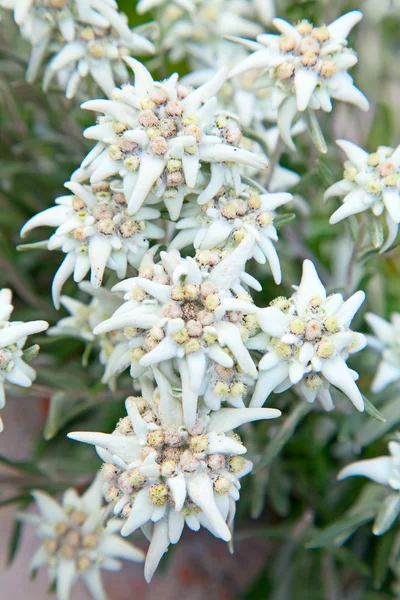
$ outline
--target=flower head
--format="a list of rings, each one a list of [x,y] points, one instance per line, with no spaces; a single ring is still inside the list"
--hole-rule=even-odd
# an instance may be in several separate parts
[[[0,410],[4,407],[5,401],[4,381],[23,387],[30,387],[36,376],[35,370],[23,361],[23,348],[28,335],[39,333],[47,329],[50,325],[45,321],[30,321],[25,323],[20,321],[9,321],[13,309],[12,300],[12,294],[11,290],[5,288],[0,291]],[[0,417],[0,432],[3,428],[3,424]]]
[[[184,207],[182,213],[182,220],[178,222],[177,227],[180,231],[173,241],[170,247],[180,249],[191,243],[199,250],[210,250],[216,248],[220,248],[226,253],[234,249],[249,235],[253,241],[253,246],[250,255],[262,264],[268,259],[276,284],[281,283],[281,273],[279,259],[273,244],[279,238],[273,223],[276,208],[291,201],[293,197],[288,193],[261,194],[256,190],[248,185],[243,184],[239,193],[231,188],[222,188],[207,204],[197,205],[189,204]]]
[[[367,337],[368,345],[381,354],[381,360],[370,389],[375,393],[382,391],[387,385],[400,380],[400,313],[393,313],[390,318],[390,322],[372,313],[367,313],[365,318],[376,337],[368,335]]]
[[[191,258],[182,259],[177,251],[161,252],[161,262],[155,265],[141,266],[139,276],[119,283],[112,289],[125,292],[125,302],[111,318],[98,325],[94,330],[95,335],[111,331],[123,331],[129,342],[131,361],[131,374],[135,377],[142,375],[149,367],[156,367],[166,361],[173,362],[181,377],[183,409],[186,425],[191,428],[195,422],[198,397],[201,393],[207,371],[211,366],[218,364],[229,369],[237,363],[242,372],[254,380],[257,376],[257,370],[245,344],[253,329],[245,320],[246,315],[253,314],[257,310],[248,294],[240,292],[236,296],[229,290],[237,284],[237,273],[243,269],[243,247],[245,260],[249,250],[247,245],[242,243],[236,251],[213,268],[213,254],[206,250],[196,260]]]
[[[389,236],[382,250],[388,249],[396,238],[400,221],[400,145],[395,149],[383,146],[378,147],[375,153],[368,153],[358,146],[345,140],[338,140],[337,143],[349,159],[345,164],[344,175],[342,180],[332,185],[325,193],[325,200],[335,196],[344,196],[343,203],[333,214],[330,219],[330,224],[335,224],[349,216],[371,210],[373,214],[377,217],[384,213],[388,227]]]
[[[99,361],[105,368],[102,382],[108,384],[111,389],[115,389],[117,376],[130,365],[129,355],[126,362],[120,360],[122,354],[126,357],[129,353],[128,348],[128,341],[121,331],[117,332],[113,331],[97,336],[93,335],[93,328],[105,319],[110,317],[122,305],[122,300],[119,295],[102,288],[96,290],[87,282],[83,281],[79,284],[79,288],[91,297],[90,303],[85,303],[65,295],[60,296],[60,303],[71,315],[59,320],[56,325],[50,328],[47,334],[53,337],[67,336],[79,339],[94,345],[99,353]]]
[[[333,410],[333,404],[329,388],[330,384],[341,390],[353,403],[358,410],[364,411],[363,398],[354,380],[358,378],[358,374],[348,368],[346,362],[349,355],[362,349],[366,344],[365,337],[360,333],[354,332],[349,328],[351,321],[366,296],[361,290],[357,292],[345,302],[341,294],[333,294],[328,296],[311,261],[307,260],[303,262],[303,272],[301,281],[294,294],[289,298],[280,297],[273,301],[270,307],[261,309],[258,314],[260,327],[269,337],[265,339],[266,352],[259,365],[260,374],[250,406],[261,406],[272,391],[280,391],[297,384],[300,393],[309,402],[313,402],[317,398],[326,410]]]
[[[143,563],[144,553],[118,535],[122,523],[114,518],[105,525],[107,509],[102,506],[101,478],[97,476],[92,484],[80,498],[74,489],[68,489],[64,494],[61,505],[45,492],[35,490],[32,494],[39,510],[39,515],[23,513],[18,516],[19,520],[36,527],[38,536],[44,541],[34,555],[30,565],[33,572],[41,567],[47,566],[51,581],[56,585],[57,595],[60,600],[69,600],[72,588],[81,577],[94,600],[105,597],[100,570],[119,570],[122,566],[120,559]]]
[[[21,30],[21,34],[33,45],[27,72],[27,79],[30,83],[35,79],[47,54],[54,54],[45,73],[43,86],[46,90],[56,73],[60,84],[65,88],[68,99],[74,96],[82,78],[90,74],[105,94],[110,95],[115,86],[114,77],[120,82],[126,81],[127,74],[120,57],[132,52],[147,53],[154,53],[154,46],[144,37],[131,31],[127,23],[126,15],[118,11],[118,4],[113,0],[90,0],[83,2],[79,0],[0,0],[0,6],[14,10],[14,18]]]
[[[214,95],[224,83],[226,72],[221,71],[210,81],[194,91],[179,84],[177,73],[164,82],[155,82],[146,68],[135,59],[125,58],[135,73],[135,86],[128,85],[114,91],[111,100],[94,100],[83,104],[84,108],[105,114],[96,125],[86,130],[85,137],[99,141],[74,176],[74,180],[85,180],[89,174],[93,184],[118,173],[122,176],[128,213],[132,215],[138,211],[145,201],[154,203],[163,199],[173,220],[178,218],[185,195],[191,191],[208,172],[208,166],[211,162],[211,178],[201,198],[211,198],[222,185],[229,173],[234,172],[237,180],[237,164],[245,164],[260,168],[268,166],[266,160],[240,147],[240,132],[236,123],[231,117],[221,116],[217,110],[217,101]]]
[[[362,92],[355,87],[352,79],[347,70],[357,63],[357,54],[348,47],[347,36],[356,23],[363,17],[361,11],[351,11],[327,26],[323,25],[318,27],[305,20],[293,25],[280,18],[273,19],[273,23],[281,35],[262,34],[257,37],[257,44],[251,41],[250,48],[256,50],[230,72],[232,77],[246,71],[256,69],[266,70],[269,76],[269,86],[273,88],[272,97],[272,107],[278,107],[278,122],[283,140],[289,147],[294,148],[290,132],[291,124],[298,111],[302,112],[309,108],[315,110],[321,109],[327,112],[332,110],[331,98],[341,100],[354,104],[363,110],[368,110],[369,104]],[[248,40],[243,40],[244,45],[249,45]]]
[[[247,452],[239,437],[231,431],[241,424],[256,420],[276,418],[281,412],[273,409],[223,409],[210,415],[201,415],[189,429],[185,426],[180,402],[171,395],[169,382],[157,369],[155,373],[158,389],[144,398],[127,398],[126,403],[128,417],[122,418],[113,434],[75,432],[68,434],[70,438],[95,445],[98,452],[104,463],[102,470],[104,481],[103,491],[107,500],[113,505],[114,514],[123,516],[126,520],[121,530],[122,535],[129,535],[138,528],[146,526],[152,538],[145,565],[145,580],[150,581],[159,561],[170,543],[178,543],[185,524],[196,532],[202,526],[207,528],[213,535],[226,541],[231,539],[230,527],[235,513],[235,503],[239,498],[240,483],[239,479],[251,470],[253,464],[242,456]]]
[[[21,235],[25,236],[30,230],[40,226],[58,227],[48,242],[49,250],[60,249],[67,255],[53,279],[53,298],[55,306],[59,309],[59,296],[63,285],[73,272],[75,282],[80,282],[90,270],[92,287],[97,288],[101,286],[106,267],[116,271],[119,278],[125,277],[128,264],[138,267],[149,246],[148,239],[158,239],[164,236],[164,231],[150,221],[160,216],[159,210],[146,206],[135,214],[135,219],[128,215],[126,199],[123,192],[121,180],[115,179],[99,182],[90,186],[71,181],[65,185],[73,194],[56,198],[56,206],[45,210],[31,218],[21,230]]]

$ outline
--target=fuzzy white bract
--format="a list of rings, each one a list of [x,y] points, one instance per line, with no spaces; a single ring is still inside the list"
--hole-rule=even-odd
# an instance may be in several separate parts
[[[361,11],[351,11],[328,25],[317,27],[305,19],[294,25],[280,18],[273,19],[273,23],[280,32],[278,35],[262,34],[257,37],[257,43],[246,40],[236,40],[255,51],[230,71],[232,77],[249,70],[256,69],[266,71],[269,76],[269,85],[272,89],[271,103],[273,108],[278,108],[278,124],[282,138],[291,149],[295,149],[290,131],[293,120],[298,112],[302,112],[308,109],[330,112],[332,108],[332,98],[354,104],[362,110],[368,110],[369,104],[362,92],[355,87],[352,79],[347,70],[357,63],[357,54],[348,47],[347,36],[356,23],[363,17]]]
[[[314,402],[316,397],[327,411],[334,408],[329,387],[332,385],[342,391],[353,403],[358,410],[364,411],[364,401],[355,381],[358,377],[357,373],[349,368],[346,363],[348,356],[362,349],[367,344],[364,335],[350,330],[350,323],[365,298],[364,292],[358,291],[345,302],[341,294],[327,294],[310,259],[303,262],[303,272],[300,284],[290,298],[278,297],[268,308],[260,309],[258,319],[261,328],[267,335],[264,340],[266,352],[259,364],[259,376],[250,406],[261,406],[273,391],[278,392],[283,391],[294,385],[302,396],[309,402]],[[261,350],[263,342],[262,338],[256,341],[256,348]]]
[[[140,527],[151,541],[145,564],[145,579],[150,581],[162,556],[170,545],[178,542],[185,524],[195,532],[202,526],[224,541],[230,541],[232,524],[235,513],[235,503],[239,498],[240,478],[251,471],[252,463],[244,458],[246,449],[233,429],[242,424],[262,419],[272,419],[281,415],[279,410],[258,408],[223,409],[210,415],[201,413],[190,429],[185,427],[181,402],[171,395],[169,381],[156,369],[155,376],[158,387],[153,391],[151,380],[142,389],[149,390],[145,397],[131,397],[126,400],[127,417],[121,419],[113,435],[90,432],[75,432],[68,434],[72,439],[95,445],[98,453],[105,463],[102,469],[104,481],[103,490],[106,500],[112,504],[116,515],[121,514],[126,520],[121,530],[121,535],[129,535]]]
[[[47,329],[50,325],[45,321],[40,320],[27,322],[15,321],[9,321],[13,309],[12,300],[12,293],[10,289],[5,288],[0,290],[0,410],[5,406],[5,398],[4,383],[7,382],[23,387],[30,387],[36,376],[35,370],[23,360],[23,348],[28,336],[41,332]],[[3,423],[0,417],[0,431],[3,431]]]
[[[388,445],[391,456],[384,456],[371,459],[363,460],[352,463],[341,470],[338,475],[338,479],[342,480],[348,477],[355,476],[362,476],[382,485],[389,486],[394,490],[400,490],[400,443],[391,440]]]
[[[367,313],[365,319],[375,335],[366,335],[369,346],[381,354],[381,360],[371,386],[371,390],[375,393],[379,393],[389,385],[400,380],[400,313],[393,313],[388,321],[372,313]]]
[[[248,185],[242,184],[240,192],[236,193],[235,189],[223,187],[209,202],[201,205],[189,204],[184,206],[181,214],[182,218],[177,224],[178,233],[171,244],[171,248],[181,249],[190,244],[196,249],[205,250],[220,248],[226,253],[234,249],[249,235],[253,241],[253,246],[249,255],[262,264],[268,260],[274,279],[278,285],[281,281],[281,271],[278,256],[273,243],[278,240],[277,230],[274,225],[275,209],[291,201],[294,197],[288,193],[261,194],[256,190]]]
[[[129,342],[131,366],[131,376],[140,377],[150,367],[156,367],[168,361],[178,373],[181,381],[183,410],[186,425],[191,428],[195,423],[198,397],[205,392],[206,374],[211,366],[217,365],[230,369],[238,365],[242,373],[253,380],[257,378],[257,369],[245,344],[254,331],[253,319],[245,320],[257,310],[250,297],[238,283],[238,278],[249,252],[249,246],[245,241],[226,259],[211,268],[209,257],[213,255],[205,250],[206,256],[199,255],[198,260],[191,258],[182,259],[177,251],[161,252],[161,263],[142,265],[138,277],[128,279],[114,286],[113,290],[125,292],[125,303],[108,319],[94,329],[94,334],[101,334],[111,331],[123,331]],[[236,286],[237,294],[230,292]],[[125,361],[127,357],[123,356],[120,361]]]
[[[184,197],[196,188],[207,175],[207,180],[199,197],[200,201],[207,201],[220,189],[227,177],[232,177],[237,185],[240,177],[237,165],[242,164],[265,169],[268,163],[265,159],[239,147],[241,134],[237,124],[232,118],[219,115],[216,94],[226,79],[226,71],[222,70],[211,80],[194,91],[180,84],[177,73],[162,82],[155,82],[147,69],[139,62],[130,58],[125,59],[135,72],[135,86],[128,85],[114,91],[111,100],[93,100],[86,103],[82,107],[106,115],[99,118],[98,124],[85,130],[85,137],[99,141],[83,162],[81,168],[74,175],[73,180],[83,181],[90,175],[92,185],[118,173],[122,177],[128,213],[134,215],[146,203],[164,202],[172,219],[176,220],[179,216]]]
[[[330,187],[325,194],[325,200],[335,196],[344,196],[343,203],[331,216],[330,223],[334,225],[348,216],[370,210],[377,218],[384,213],[388,229],[388,238],[381,251],[388,249],[393,243],[396,238],[400,221],[400,145],[395,149],[383,146],[378,147],[376,152],[369,153],[358,146],[346,140],[338,140],[337,144],[345,153],[348,159],[345,164],[344,178]]]
[[[40,515],[28,513],[18,514],[19,520],[36,528],[38,537],[42,538],[42,544],[33,556],[30,567],[33,572],[42,567],[47,567],[51,582],[55,584],[58,600],[69,600],[73,586],[82,578],[93,600],[108,600],[101,579],[101,570],[118,571],[123,566],[120,559],[143,563],[144,553],[120,537],[121,521],[114,519],[105,524],[108,509],[102,505],[101,478],[97,477],[84,494],[80,498],[74,488],[69,489],[64,493],[61,505],[48,494],[38,490],[32,493]]]
[[[66,256],[54,278],[52,290],[54,305],[59,309],[59,296],[63,285],[72,274],[76,282],[82,281],[90,269],[92,286],[97,289],[101,286],[106,267],[115,271],[120,279],[125,278],[128,264],[138,267],[149,246],[148,239],[161,239],[165,232],[150,221],[160,217],[159,211],[151,207],[144,207],[135,214],[135,219],[129,216],[121,180],[117,178],[113,180],[103,181],[90,185],[82,185],[76,182],[69,182],[64,185],[73,194],[56,198],[56,206],[45,210],[31,218],[21,230],[21,236],[25,236],[28,232],[37,227],[44,226],[58,227],[48,242],[48,250],[62,249]]]
[[[122,305],[122,300],[119,295],[102,288],[96,290],[86,281],[79,283],[79,288],[91,297],[90,303],[85,303],[65,295],[60,296],[60,303],[71,315],[59,320],[55,326],[46,331],[49,336],[56,337],[66,336],[83,340],[100,352],[98,356],[100,364],[106,367],[101,382],[109,385],[112,390],[116,389],[117,376],[123,371],[129,367],[130,363],[128,348],[128,341],[122,333],[113,331],[97,336],[93,335],[93,329],[106,318],[110,317]],[[126,363],[120,357],[127,357]]]
[[[27,81],[33,82],[48,54],[53,56],[45,72],[43,86],[46,91],[52,79],[57,74],[59,83],[66,89],[67,98],[73,98],[82,80],[89,74],[105,94],[110,95],[115,85],[115,78],[120,83],[127,80],[127,73],[120,57],[131,53],[150,54],[154,52],[154,45],[143,36],[133,32],[128,26],[126,15],[118,11],[118,4],[113,0],[0,0],[0,6],[14,11],[14,18],[21,30],[21,35],[31,43],[32,49],[27,72]]]

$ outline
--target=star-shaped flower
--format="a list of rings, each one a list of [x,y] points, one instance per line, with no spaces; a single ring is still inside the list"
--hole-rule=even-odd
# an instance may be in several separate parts
[[[18,519],[23,522],[35,526],[39,537],[43,540],[41,545],[32,558],[30,566],[33,571],[46,566],[51,580],[56,586],[58,600],[69,600],[73,586],[81,577],[94,600],[108,600],[101,579],[101,570],[119,571],[122,566],[120,559],[143,563],[144,553],[120,537],[121,520],[113,519],[105,525],[108,509],[102,505],[102,479],[98,476],[81,497],[72,488],[65,491],[61,505],[45,492],[37,490],[32,493],[40,515],[27,513],[19,514]]]
[[[83,108],[106,114],[98,120],[98,124],[85,130],[85,137],[99,141],[83,162],[81,167],[72,178],[83,182],[90,174],[92,185],[118,173],[122,176],[128,213],[133,216],[144,203],[164,201],[173,220],[179,217],[184,197],[211,171],[211,177],[200,198],[207,202],[219,189],[229,175],[239,182],[238,163],[259,168],[268,167],[265,159],[239,147],[241,136],[237,123],[229,116],[219,115],[215,94],[225,82],[226,70],[222,70],[211,80],[196,90],[180,85],[177,73],[164,82],[155,82],[147,69],[139,62],[130,58],[125,58],[135,73],[135,86],[128,85],[114,91],[111,100],[93,100],[84,104]]]
[[[347,70],[357,63],[357,54],[348,47],[347,37],[352,28],[361,20],[363,14],[359,11],[350,11],[327,26],[323,25],[318,27],[306,20],[293,25],[282,19],[276,18],[272,21],[281,34],[262,34],[257,37],[257,42],[237,39],[246,46],[255,51],[230,71],[232,77],[249,70],[261,69],[269,74],[269,87],[272,87],[272,108],[278,108],[278,124],[282,138],[291,149],[295,149],[290,130],[293,120],[298,113],[309,109],[330,112],[332,108],[332,98],[354,104],[362,110],[368,110],[369,104],[362,92],[355,87],[352,79]]]
[[[144,207],[132,218],[128,213],[126,199],[123,192],[121,180],[117,178],[112,180],[103,181],[90,185],[82,185],[76,182],[69,182],[64,185],[73,194],[56,198],[56,206],[45,210],[32,217],[21,230],[22,238],[35,227],[46,226],[58,227],[55,232],[48,241],[48,250],[61,249],[66,255],[53,280],[52,292],[55,306],[59,309],[59,298],[63,284],[72,274],[76,282],[82,281],[90,269],[92,286],[97,289],[101,286],[106,267],[116,271],[120,279],[125,277],[128,264],[138,267],[149,246],[148,239],[161,239],[165,232],[150,221],[160,217],[160,212],[152,207]]]
[[[387,385],[400,380],[400,313],[393,313],[390,318],[390,322],[372,313],[367,313],[365,317],[375,336],[366,335],[369,346],[381,354],[381,360],[370,389],[375,393],[382,391]]]
[[[393,243],[396,238],[400,221],[400,145],[395,149],[383,146],[378,147],[376,151],[370,154],[355,144],[345,140],[338,140],[337,144],[345,153],[349,160],[345,162],[344,178],[330,187],[325,193],[325,200],[335,196],[344,196],[343,203],[331,216],[330,223],[335,224],[351,215],[371,210],[376,217],[384,214],[388,229],[388,238],[380,252],[387,250]]]
[[[28,335],[39,333],[47,329],[50,325],[45,321],[38,320],[26,322],[16,321],[9,321],[13,309],[12,300],[12,293],[10,289],[5,288],[0,291],[0,410],[5,406],[5,396],[4,385],[5,381],[23,387],[30,387],[36,376],[36,371],[23,360],[23,348]],[[0,417],[0,432],[3,428],[3,423]]]
[[[358,410],[364,411],[364,401],[355,381],[358,377],[356,372],[348,368],[346,361],[349,355],[361,350],[367,344],[364,335],[350,330],[350,323],[365,297],[364,292],[358,291],[345,301],[340,293],[328,295],[310,259],[303,262],[303,272],[301,281],[294,294],[289,298],[278,297],[268,308],[260,309],[258,316],[260,327],[268,336],[264,340],[258,336],[247,347],[260,350],[265,345],[266,352],[259,364],[259,376],[250,406],[261,406],[272,391],[278,392],[283,391],[296,384],[301,395],[309,402],[314,402],[316,397],[327,411],[334,408],[329,388],[332,384],[348,396]]]
[[[114,514],[123,516],[126,520],[121,530],[121,535],[129,535],[141,526],[151,540],[145,563],[145,578],[149,582],[162,556],[170,545],[178,542],[185,524],[196,532],[202,525],[218,538],[228,542],[231,538],[230,527],[234,519],[235,503],[239,498],[240,478],[251,471],[252,463],[242,457],[247,452],[239,437],[232,430],[243,423],[263,419],[271,419],[280,416],[280,410],[257,408],[222,409],[209,415],[201,414],[190,429],[185,427],[181,403],[171,395],[169,382],[156,368],[155,376],[158,387],[153,393],[146,394],[146,398],[127,398],[126,403],[128,417],[121,419],[113,435],[91,432],[75,432],[68,434],[71,439],[95,445],[98,453],[104,462],[102,471],[105,482],[103,489],[106,499],[114,508]]]

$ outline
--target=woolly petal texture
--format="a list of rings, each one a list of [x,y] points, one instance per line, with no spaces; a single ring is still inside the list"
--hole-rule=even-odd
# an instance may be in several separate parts
[[[335,196],[343,197],[343,203],[331,216],[330,223],[335,224],[352,215],[370,211],[376,217],[384,215],[388,230],[388,237],[380,252],[386,251],[394,242],[397,236],[400,219],[400,145],[395,149],[383,146],[378,147],[376,151],[369,154],[363,149],[351,142],[344,140],[338,140],[337,144],[344,152],[348,159],[345,163],[344,178],[338,182],[329,187],[325,194],[325,200]]]
[[[47,329],[49,325],[46,321],[37,320],[28,322],[10,321],[10,317],[13,310],[11,290],[5,288],[0,291],[0,410],[5,406],[5,396],[4,383],[8,382],[23,387],[30,387],[36,376],[35,370],[23,360],[23,348],[28,336],[41,332]],[[0,417],[0,431],[3,431],[3,423]]]
[[[113,0],[18,0],[0,0],[0,6],[13,10],[15,22],[19,25],[22,36],[31,43],[32,49],[26,75],[29,82],[34,82],[49,54],[52,56],[45,70],[43,80],[43,87],[46,92],[55,76],[69,99],[75,95],[83,80],[89,75],[108,97],[117,83],[127,81],[127,72],[122,59],[124,55],[133,53],[150,54],[154,52],[154,45],[143,36],[134,32],[128,27],[126,15],[118,10],[118,4]]]
[[[363,398],[354,380],[357,375],[347,367],[346,361],[349,355],[362,349],[367,344],[364,336],[349,329],[351,321],[364,299],[365,293],[359,290],[345,302],[339,293],[328,296],[312,262],[306,259],[303,264],[303,273],[301,281],[294,294],[289,299],[281,297],[272,302],[270,307],[258,311],[258,320],[262,330],[270,336],[265,345],[266,352],[259,365],[260,374],[250,406],[262,406],[272,391],[295,386],[298,392],[310,403],[317,398],[326,410],[333,410],[333,404],[328,386],[332,385],[342,391],[360,411],[364,410]]]
[[[291,149],[295,149],[290,130],[292,122],[298,112],[303,112],[308,109],[330,112],[332,108],[331,99],[342,100],[355,105],[362,110],[368,110],[369,104],[362,92],[355,87],[352,79],[347,70],[357,63],[357,54],[348,47],[346,38],[351,30],[362,18],[361,11],[351,11],[327,26],[317,27],[304,19],[294,26],[280,18],[273,19],[273,24],[280,31],[278,35],[262,34],[257,37],[257,44],[251,48],[256,50],[232,69],[230,75],[234,77],[247,71],[263,69],[268,76],[267,87],[271,89],[271,98],[272,106],[278,109],[278,124],[283,140]],[[246,45],[246,40],[236,40]]]
[[[100,456],[105,462],[102,469],[104,496],[113,507],[114,515],[121,515],[125,520],[121,530],[122,536],[127,536],[142,526],[149,532],[150,544],[145,563],[145,578],[149,582],[162,556],[170,545],[178,542],[185,524],[196,532],[202,525],[218,538],[228,542],[231,538],[230,526],[235,512],[235,502],[239,499],[240,479],[252,469],[252,463],[241,456],[247,452],[239,437],[231,431],[235,426],[262,419],[272,419],[281,415],[279,410],[258,408],[224,409],[212,414],[199,414],[191,428],[184,427],[184,414],[181,403],[171,395],[163,375],[158,370],[156,378],[159,386],[144,398],[129,397],[126,401],[127,417],[121,419],[114,433],[110,435],[86,432],[75,432],[68,435],[73,439],[95,445]]]
[[[25,513],[17,515],[20,521],[36,527],[38,537],[42,539],[42,544],[34,555],[30,566],[32,570],[47,566],[50,578],[56,587],[58,600],[70,600],[72,589],[80,577],[94,600],[106,600],[106,594],[101,581],[100,570],[118,570],[123,566],[120,559],[143,563],[144,553],[119,536],[121,522],[115,519],[110,520],[105,526],[106,508],[102,506],[102,479],[98,475],[91,485],[80,498],[74,488],[67,489],[60,504],[45,492],[37,490],[32,493],[39,512],[38,516]]]

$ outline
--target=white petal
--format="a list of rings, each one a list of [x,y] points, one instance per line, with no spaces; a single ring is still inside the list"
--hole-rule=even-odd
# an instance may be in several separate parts
[[[308,107],[311,97],[318,82],[318,76],[312,71],[305,69],[301,69],[296,71],[295,78],[295,84],[297,107],[299,111],[304,111]]]
[[[315,267],[311,260],[306,259],[303,263],[302,277],[298,288],[295,295],[298,312],[300,316],[304,315],[305,310],[310,300],[314,297],[326,298],[326,292],[325,288],[320,280]]]
[[[363,16],[362,12],[357,10],[353,10],[343,15],[331,23],[328,27],[329,32],[333,38],[343,39],[347,38],[352,28],[361,20]]]
[[[368,478],[377,483],[384,485],[389,485],[389,479],[392,475],[393,461],[393,457],[380,457],[368,460],[363,460],[355,462],[347,466],[339,472],[338,479],[342,480],[348,477],[355,476],[363,476]]]
[[[337,145],[343,150],[350,161],[353,162],[359,171],[364,171],[367,164],[368,153],[360,147],[353,143],[345,140],[340,139],[336,141]]]
[[[100,571],[98,567],[94,566],[87,571],[82,574],[82,577],[93,600],[107,600],[107,596],[102,583]]]
[[[268,307],[260,310],[258,314],[258,320],[261,328],[265,332],[274,337],[282,337],[286,330],[288,323],[288,317],[281,311],[275,307]]]
[[[378,393],[388,386],[390,384],[396,381],[400,380],[400,367],[397,365],[383,360],[379,365],[373,380],[371,387],[371,391],[374,393]]]
[[[400,197],[399,190],[390,188],[383,189],[383,200],[386,208],[389,214],[392,219],[396,224],[400,223]]]
[[[280,362],[277,366],[270,370],[260,372],[253,396],[250,403],[250,407],[258,407],[262,406],[272,391],[284,381],[288,376],[289,368],[287,362]]]
[[[143,562],[145,557],[144,552],[134,546],[125,540],[124,540],[118,535],[105,535],[101,540],[99,546],[99,552],[108,557],[120,558],[125,560],[129,560],[135,562]]]
[[[204,513],[210,522],[217,535],[225,541],[230,541],[231,537],[231,534],[227,525],[220,513],[215,502],[212,482],[206,473],[198,473],[187,477],[187,484],[188,494],[191,499]]]
[[[168,549],[170,542],[168,532],[168,523],[166,519],[163,519],[156,523],[155,523],[150,545],[146,556],[144,573],[146,582],[150,583],[156,569],[163,555]]]
[[[62,508],[52,497],[45,493],[38,490],[32,492],[33,499],[34,498],[37,505],[39,511],[46,521],[52,524],[54,524],[60,521],[66,521],[66,516]]]
[[[208,429],[211,431],[226,432],[233,430],[245,423],[261,420],[277,418],[282,414],[278,409],[258,408],[251,408],[235,409],[225,408],[211,414],[210,421]]]
[[[57,568],[57,577],[56,581],[57,587],[57,596],[58,600],[70,600],[70,593],[75,581],[77,573],[76,574],[75,561],[73,560],[67,560],[61,558],[58,563]]]
[[[364,411],[364,402],[361,394],[351,375],[351,374],[344,360],[339,356],[322,361],[321,371],[325,378],[333,385],[339,389],[352,401],[354,405],[360,412]]]
[[[0,347],[4,347],[15,343],[21,338],[41,332],[47,329],[50,325],[45,321],[31,321],[26,323],[16,324],[11,324],[10,326],[0,330]]]

